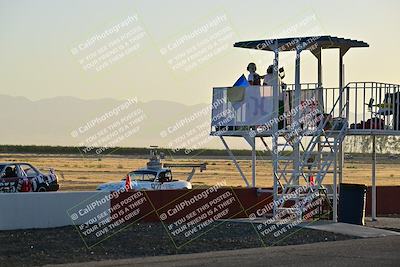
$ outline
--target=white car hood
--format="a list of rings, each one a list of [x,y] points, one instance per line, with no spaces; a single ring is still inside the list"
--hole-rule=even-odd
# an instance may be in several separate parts
[[[136,181],[131,181],[131,188],[135,190],[163,190],[184,189],[192,189],[192,186],[190,182],[186,181],[177,181],[167,182],[162,184],[156,183],[144,183]],[[125,187],[125,181],[120,181],[118,182],[110,182],[102,184],[99,185],[96,189],[97,190],[108,191],[119,191],[124,189]],[[149,184],[157,184],[157,186],[152,186]]]

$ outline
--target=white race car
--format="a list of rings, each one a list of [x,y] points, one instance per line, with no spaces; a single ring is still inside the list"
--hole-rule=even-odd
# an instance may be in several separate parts
[[[173,180],[171,170],[167,168],[162,168],[158,169],[144,169],[136,170],[127,174],[131,180],[131,184],[130,188],[134,190],[160,190],[183,189],[191,189],[192,187],[191,183],[187,181]],[[112,182],[101,184],[97,187],[97,190],[108,191],[121,191],[125,189],[126,183],[126,178],[124,178],[118,182]]]
[[[206,169],[206,163],[194,164],[163,164],[161,160],[165,158],[163,153],[158,154],[153,146],[150,152],[150,158],[146,168],[139,169],[128,173],[130,180],[130,189],[137,190],[162,190],[185,189],[192,189],[192,186],[190,182],[193,177],[196,168],[199,168],[201,172]],[[97,190],[110,191],[123,191],[126,187],[126,178],[125,178],[118,182],[112,182],[101,184],[96,188]],[[187,181],[179,180],[173,180],[171,169],[172,167],[185,168],[192,168],[192,170],[186,180]]]

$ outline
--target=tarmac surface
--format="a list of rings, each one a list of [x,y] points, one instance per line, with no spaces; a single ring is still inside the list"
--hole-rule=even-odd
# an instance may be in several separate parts
[[[284,266],[400,266],[400,236],[387,236],[385,237],[356,239],[341,241],[318,243],[280,247],[275,247],[244,249],[231,251],[222,251],[190,254],[152,257],[105,261],[62,265],[62,266],[75,267],[86,266],[90,267],[107,266],[148,266],[153,267],[176,266],[216,266],[220,267],[231,266],[271,266],[275,265]]]
[[[322,220],[311,222],[304,222],[298,225],[303,228],[316,230],[338,234],[363,238],[381,237],[397,235],[400,236],[400,218],[388,218],[380,217],[377,221],[373,221],[369,218],[365,220],[366,226],[357,225],[345,223],[335,223],[331,221],[326,221]],[[227,219],[223,221],[242,223],[253,224],[259,224],[268,223],[268,219],[262,218],[251,219],[247,218],[242,218],[238,219]]]
[[[400,232],[391,231],[391,230],[382,229],[375,227],[369,227],[363,226],[344,223],[340,223],[326,222],[320,221],[322,222],[318,222],[311,224],[305,224],[304,227],[305,228],[323,231],[329,232],[346,235],[354,236],[364,238],[378,237],[391,236],[400,236]]]
[[[384,229],[388,229],[394,231],[400,232],[400,216],[395,216],[397,217],[378,217],[376,221],[371,221],[373,220],[369,217],[366,218],[365,223],[366,221],[366,226],[376,228]]]

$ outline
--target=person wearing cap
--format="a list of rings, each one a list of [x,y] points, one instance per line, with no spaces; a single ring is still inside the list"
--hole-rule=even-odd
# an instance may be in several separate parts
[[[256,65],[255,63],[249,63],[247,67],[248,72],[249,70],[248,81],[250,85],[261,85],[261,79],[265,77],[264,76],[260,76],[256,71],[257,70]]]
[[[263,85],[266,86],[274,86],[275,80],[274,73],[273,75],[273,70],[274,66],[272,65],[270,65],[267,69],[265,77],[264,75]],[[281,81],[281,80],[279,76],[278,77],[278,86],[280,89]],[[281,92],[281,89],[280,90]]]
[[[270,65],[267,70],[266,75],[262,76],[264,77],[263,84],[265,86],[269,86],[273,87],[275,82],[275,78],[273,72],[274,65]],[[282,83],[282,80],[284,76],[284,72],[283,67],[279,69],[278,82],[279,96],[279,100],[283,100],[283,85],[285,85],[286,84]]]
[[[284,77],[284,71],[282,67],[279,71],[278,80],[278,88],[279,108],[279,115],[282,115],[284,112],[284,101],[282,83],[281,79]],[[273,87],[275,83],[275,78],[273,73],[274,67],[275,66],[271,65],[267,68],[266,75],[264,75],[263,86],[269,86]],[[283,121],[279,121],[278,128],[281,129],[283,128]]]

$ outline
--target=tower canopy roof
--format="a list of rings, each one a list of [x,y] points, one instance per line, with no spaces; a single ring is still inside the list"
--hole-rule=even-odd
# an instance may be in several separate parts
[[[338,48],[345,49],[347,50],[354,47],[369,47],[368,43],[361,41],[351,39],[341,38],[327,35],[325,36],[294,37],[289,38],[269,39],[264,40],[246,41],[236,42],[233,46],[236,47],[252,49],[270,51],[274,51],[277,44],[280,51],[292,51],[297,49],[304,50],[313,50],[317,48],[325,49]]]

